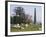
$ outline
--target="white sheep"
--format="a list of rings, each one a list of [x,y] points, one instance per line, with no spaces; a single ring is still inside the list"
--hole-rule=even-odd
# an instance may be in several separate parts
[[[28,24],[25,24],[26,27],[28,27]]]
[[[21,29],[24,29],[24,27],[21,27]]]

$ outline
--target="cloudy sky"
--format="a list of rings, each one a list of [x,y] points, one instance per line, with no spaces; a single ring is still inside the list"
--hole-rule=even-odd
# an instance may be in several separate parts
[[[16,7],[20,7],[24,8],[25,14],[27,14],[31,16],[32,16],[32,20],[34,21],[34,8],[36,8],[36,18],[37,22],[42,22],[42,7],[40,6],[28,5],[17,5],[13,4],[15,5],[11,4],[10,7],[10,12],[11,16],[13,16],[17,13],[14,12],[14,10]]]

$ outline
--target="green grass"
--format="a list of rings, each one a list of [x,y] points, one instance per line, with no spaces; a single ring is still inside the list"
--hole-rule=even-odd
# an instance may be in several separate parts
[[[11,32],[19,32],[30,31],[41,31],[39,29],[40,27],[42,31],[42,25],[31,24],[30,23],[28,27],[22,26],[25,28],[23,29],[19,28],[11,27]],[[25,25],[25,24],[24,23],[24,25]]]

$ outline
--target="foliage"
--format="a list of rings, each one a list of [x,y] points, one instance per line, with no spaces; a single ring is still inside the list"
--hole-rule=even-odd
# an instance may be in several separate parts
[[[16,24],[19,23],[20,25],[21,23],[30,23],[31,21],[27,19],[28,18],[27,15],[24,12],[26,12],[24,11],[24,8],[21,7],[17,7],[17,9],[15,9],[16,16],[11,17],[11,24]],[[19,15],[18,17],[17,15]],[[27,22],[26,20],[28,20]],[[27,17],[27,18],[26,17]]]

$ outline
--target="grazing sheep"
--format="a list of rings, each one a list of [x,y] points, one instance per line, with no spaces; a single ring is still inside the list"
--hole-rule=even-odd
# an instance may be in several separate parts
[[[28,27],[28,24],[25,24],[26,27]]]
[[[16,25],[11,26],[17,28],[17,25]]]
[[[24,29],[24,27],[21,27],[21,29]]]
[[[14,25],[11,27],[20,28],[19,24],[15,24],[17,25]]]
[[[16,25],[19,26],[19,24]]]
[[[19,24],[17,24],[17,28],[20,28]]]

